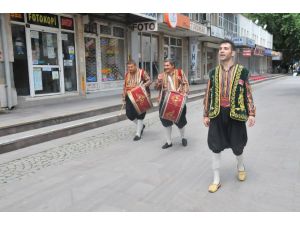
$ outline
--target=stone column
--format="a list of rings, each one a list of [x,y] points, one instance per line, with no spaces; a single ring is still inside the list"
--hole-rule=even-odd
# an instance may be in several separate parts
[[[78,68],[77,66],[78,72],[78,77],[79,91],[80,95],[86,96],[86,69],[85,54],[84,35],[84,28],[83,19],[81,15],[75,15],[75,40],[77,48],[77,62]]]

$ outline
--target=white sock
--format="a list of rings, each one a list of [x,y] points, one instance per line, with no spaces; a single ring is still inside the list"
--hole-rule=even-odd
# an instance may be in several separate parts
[[[180,129],[179,129],[181,137],[181,139],[185,138],[185,127],[184,127]]]
[[[143,127],[143,120],[137,120],[137,128],[136,135],[140,137],[141,136],[141,132]]]
[[[242,154],[238,156],[236,156],[237,162],[237,167],[239,171],[244,171],[245,170],[243,160],[243,154]]]
[[[171,143],[171,140],[172,126],[168,126],[170,127],[165,127],[165,133],[167,142],[170,146]]]
[[[131,122],[135,122],[133,123],[137,124],[137,119],[135,119]]]
[[[219,170],[220,168],[221,154],[219,153],[213,153],[212,160],[212,166],[214,178],[213,183],[215,184],[219,184],[220,182],[220,174]]]

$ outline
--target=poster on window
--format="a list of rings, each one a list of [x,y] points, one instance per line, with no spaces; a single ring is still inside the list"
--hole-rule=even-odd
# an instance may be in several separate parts
[[[68,49],[70,55],[74,55],[75,53],[75,51],[74,46],[69,46]]]
[[[101,63],[102,67],[101,69],[102,81],[112,81],[123,80],[125,71],[124,64],[125,64],[124,59],[124,40],[112,38],[101,38],[100,42],[101,48]]]
[[[42,73],[41,68],[34,68],[33,71],[34,87],[35,91],[39,91],[43,90],[42,75]]]
[[[73,65],[73,61],[71,60],[64,60],[64,66],[67,66],[72,67]]]
[[[52,47],[53,45],[53,38],[52,34],[48,34],[46,35],[47,45],[48,47]]]
[[[52,71],[52,80],[58,80],[59,78],[59,72],[57,71]]]
[[[39,39],[39,32],[37,31],[31,31],[30,34],[31,38],[34,39]]]
[[[61,38],[63,41],[67,41],[68,39],[68,34],[63,34],[62,32],[61,37]]]
[[[54,47],[48,47],[47,49],[48,57],[49,59],[53,59],[57,57],[56,56],[55,52]]]

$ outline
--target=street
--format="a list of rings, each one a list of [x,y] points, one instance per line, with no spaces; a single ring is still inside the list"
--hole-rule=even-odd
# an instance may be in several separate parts
[[[208,192],[208,186],[212,180],[211,153],[207,145],[207,131],[202,122],[202,99],[187,104],[187,116],[188,124],[186,130],[188,146],[182,147],[178,129],[173,126],[173,147],[164,150],[160,148],[165,142],[164,131],[158,117],[158,112],[147,114],[145,121],[146,127],[141,141],[133,142],[135,125],[128,120],[29,147],[0,155],[0,211],[160,211],[164,212],[185,211],[189,212],[216,211],[300,211],[300,154],[299,149],[300,143],[299,132],[300,122],[298,118],[300,113],[300,77],[287,76],[282,78],[263,82],[253,86],[254,102],[257,108],[256,126],[248,129],[248,143],[244,151],[247,178],[245,182],[239,182],[236,177],[236,160],[231,150],[227,149],[222,153],[221,174],[222,187],[214,194]]]

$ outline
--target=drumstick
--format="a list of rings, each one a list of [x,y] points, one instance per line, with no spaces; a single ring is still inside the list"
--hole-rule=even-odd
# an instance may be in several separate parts
[[[122,105],[119,115],[119,116],[122,115],[122,111],[124,107],[125,103],[125,101]]]

